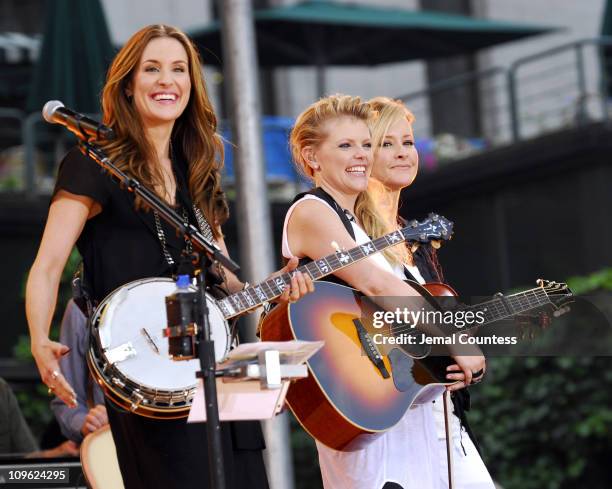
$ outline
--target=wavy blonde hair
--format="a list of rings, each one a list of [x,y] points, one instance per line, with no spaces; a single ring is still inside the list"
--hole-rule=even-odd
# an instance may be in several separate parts
[[[374,164],[379,153],[380,148],[391,126],[400,120],[405,119],[411,124],[414,122],[415,118],[412,112],[406,107],[402,101],[380,96],[373,98],[368,101],[376,116],[372,119],[370,127],[372,135],[372,141]],[[382,182],[379,182],[375,179],[371,179],[368,188],[368,193],[377,206],[381,207],[393,204],[390,200],[391,196],[390,189],[386,188]],[[409,264],[413,262],[411,255],[407,246],[397,246],[387,249],[385,256],[394,264]],[[389,232],[396,229],[397,222],[385,222],[385,227]],[[370,233],[371,231],[364,222],[365,232]]]
[[[315,172],[308,164],[302,153],[303,148],[310,146],[316,148],[328,137],[326,130],[327,122],[343,117],[348,117],[363,121],[369,126],[374,116],[371,106],[360,98],[341,94],[336,94],[321,99],[311,105],[297,117],[295,124],[291,131],[290,138],[290,143],[293,159],[299,171],[316,185]],[[388,228],[379,214],[369,193],[364,191],[358,195],[355,205],[355,214],[368,234],[375,239],[387,233]]]
[[[189,173],[189,192],[194,203],[200,208],[211,225],[215,239],[221,237],[220,226],[228,217],[228,207],[220,184],[221,178],[220,173],[223,163],[223,143],[217,132],[217,119],[208,96],[202,73],[202,66],[198,50],[184,33],[175,27],[160,24],[146,26],[134,34],[116,55],[108,71],[102,95],[102,106],[105,124],[112,127],[117,137],[103,147],[120,168],[149,188],[154,189],[162,199],[159,189],[164,189],[164,181],[160,165],[150,163],[158,163],[156,152],[146,136],[140,116],[126,91],[138,66],[144,50],[151,40],[164,37],[176,39],[185,49],[188,60],[191,89],[189,101],[184,111],[175,122],[171,137],[174,147],[182,153],[188,163]],[[135,207],[140,208],[144,205],[137,197]]]

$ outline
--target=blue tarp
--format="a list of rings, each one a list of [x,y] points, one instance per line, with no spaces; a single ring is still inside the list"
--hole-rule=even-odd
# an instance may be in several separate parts
[[[262,116],[264,153],[266,169],[266,178],[268,182],[276,182],[301,183],[310,184],[298,172],[292,161],[289,145],[289,134],[294,122],[292,118],[273,116]],[[431,171],[436,169],[440,163],[440,155],[439,140],[428,138],[416,138],[415,144],[419,154],[420,166],[423,171]],[[224,177],[230,181],[234,179],[232,137],[228,125],[223,123],[221,133],[225,140],[225,167],[223,173]],[[446,152],[455,153],[460,157],[461,152],[466,155],[472,152],[482,151],[486,146],[485,140],[472,138],[452,142],[452,148],[448,148]]]
[[[266,116],[262,117],[264,154],[266,169],[266,177],[268,181],[275,181],[298,182],[300,178],[292,161],[289,148],[289,133],[294,122],[292,118],[272,116]],[[225,159],[224,178],[234,179],[233,158],[233,144],[231,133],[226,124],[222,129],[222,135],[225,140]]]

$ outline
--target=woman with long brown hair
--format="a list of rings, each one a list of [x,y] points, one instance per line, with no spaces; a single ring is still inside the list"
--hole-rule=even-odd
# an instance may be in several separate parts
[[[402,102],[385,97],[375,97],[368,102],[377,115],[371,127],[374,147],[372,172],[368,192],[376,204],[378,211],[389,231],[405,226],[405,221],[399,216],[400,192],[412,184],[417,175],[419,160],[412,127],[414,116]],[[452,386],[452,402],[448,407],[453,413],[450,418],[450,431],[452,438],[454,486],[460,489],[492,489],[494,485],[473,441],[473,434],[467,422],[464,410],[469,409],[469,395],[465,386],[465,380],[458,365],[449,366],[455,373],[450,377],[458,382]],[[414,281],[437,282],[445,283],[435,248],[429,243],[412,250],[405,246],[395,247],[393,259],[406,267],[407,278]],[[448,487],[446,435],[444,424],[443,398],[439,397],[432,404],[440,454],[440,488]],[[484,375],[484,361],[483,367],[473,376],[472,383],[478,383]]]
[[[189,223],[199,227],[226,252],[221,227],[229,212],[219,183],[222,163],[222,143],[217,131],[217,121],[207,94],[198,53],[188,37],[176,28],[164,25],[151,25],[136,32],[119,52],[110,67],[102,97],[104,122],[113,128],[117,138],[103,147],[121,169],[151,189]],[[172,275],[187,243],[154,212],[147,212],[142,202],[110,180],[93,161],[82,155],[76,148],[69,152],[61,163],[43,237],[27,283],[26,306],[34,356],[43,381],[62,400],[71,406],[75,404],[74,392],[62,374],[58,362],[59,357],[67,352],[67,347],[49,339],[48,334],[62,271],[75,242],[83,258],[85,274],[90,283],[92,300],[99,302],[112,291],[129,282],[147,277],[167,277]],[[185,420],[155,420],[129,413],[107,400],[107,409],[125,486],[131,488],[207,487],[208,475],[205,428],[202,424],[187,424]],[[264,444],[259,422],[222,423],[222,436],[228,488],[268,487],[261,454]],[[282,296],[283,300],[296,300],[313,287],[299,272]],[[228,292],[240,290],[244,285],[232,274],[217,273],[210,267],[211,279]]]
[[[374,114],[369,104],[363,102],[357,97],[336,94],[317,101],[298,116],[290,138],[294,163],[313,183],[316,188],[299,196],[285,216],[282,247],[283,256],[288,259],[297,257],[304,261],[316,260],[334,251],[332,246],[348,250],[386,233],[386,226],[376,209],[367,191],[372,162],[372,140],[369,127]],[[350,451],[336,451],[319,442],[317,446],[324,487],[328,489],[417,489],[438,489],[439,480],[437,443],[431,404],[411,407],[396,425],[360,450]],[[348,285],[375,299],[382,299],[391,309],[407,306],[406,298],[413,298],[419,294],[413,287],[403,281],[403,267],[395,267],[393,261],[382,255],[373,255],[335,273],[333,279]],[[469,384],[472,372],[482,367],[482,356],[457,356],[455,359],[461,370],[460,374]],[[370,237],[363,229],[373,230]]]

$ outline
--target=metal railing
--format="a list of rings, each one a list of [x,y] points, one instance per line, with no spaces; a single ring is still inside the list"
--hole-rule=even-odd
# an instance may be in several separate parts
[[[612,38],[598,38],[596,39],[587,39],[569,43],[517,60],[510,66],[507,73],[509,89],[513,140],[517,141],[534,135],[525,119],[525,113],[558,114],[556,129],[574,125],[578,126],[594,120],[609,120],[608,101],[609,93],[607,72],[612,69]],[[565,72],[565,83],[546,87],[541,93],[530,96],[524,93],[533,83],[525,80],[541,80],[542,72],[538,73],[538,68],[542,70],[543,60],[551,61],[556,59],[567,60],[565,66],[572,72]],[[548,104],[548,107],[534,111],[533,106],[524,106],[533,101],[557,97],[558,104]],[[610,48],[609,60],[607,60],[604,52],[605,48]],[[573,75],[576,79],[570,80],[568,75]]]
[[[11,149],[21,145],[23,130],[23,126],[26,115],[23,111],[11,108],[0,108],[0,142],[1,146],[0,153],[0,174],[3,184],[0,188],[0,190],[22,190],[20,183],[20,177],[25,178],[25,175],[20,175],[20,166],[24,171],[27,165],[23,165],[23,156],[19,155],[17,151],[11,151]]]
[[[612,89],[608,75],[612,70],[612,38],[596,38],[576,41],[518,59],[508,67],[494,67],[486,70],[459,75],[431,85],[427,89],[416,91],[400,97],[416,116],[414,128],[421,155],[435,159],[435,166],[442,162],[461,158],[478,151],[509,144],[561,129],[580,126],[593,121],[608,121],[610,116]],[[479,108],[478,121],[481,129],[478,133],[463,135],[449,134],[440,129],[430,108],[432,100],[441,94],[467,88],[476,91]]]
[[[51,126],[45,122],[39,112],[32,113],[27,115],[23,112],[15,109],[0,108],[0,121],[4,121],[0,128],[0,191],[22,192],[29,196],[33,196],[39,193],[50,193],[53,187],[54,180],[57,163],[68,148],[76,142],[76,138],[70,133],[57,126]]]
[[[566,128],[575,127],[594,121],[606,121],[610,118],[612,83],[606,73],[612,73],[612,38],[597,38],[576,41],[518,59],[508,67],[494,67],[453,77],[431,85],[427,88],[400,97],[416,116],[414,128],[424,169],[433,169],[443,163],[463,158],[471,154]],[[62,154],[75,140],[68,131],[44,123],[39,113],[25,114],[17,109],[0,109],[0,190],[22,191],[29,195],[50,192],[57,164]],[[431,107],[435,97],[468,87],[476,93],[479,131],[470,135],[448,133],[437,124],[435,130]]]

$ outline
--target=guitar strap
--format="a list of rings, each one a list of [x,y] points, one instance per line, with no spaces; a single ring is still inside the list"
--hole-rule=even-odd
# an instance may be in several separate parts
[[[94,310],[97,304],[92,300],[91,287],[84,272],[84,265],[82,260],[77,267],[72,278],[71,287],[72,285],[72,297],[75,304],[81,311],[86,318],[87,322],[86,326],[87,330],[87,336],[86,349],[89,349],[91,338],[91,321]],[[86,393],[86,403],[88,410],[95,406],[93,390],[94,388],[92,375],[88,372],[85,389]]]
[[[326,191],[319,187],[307,191],[299,194],[293,200],[291,205],[301,199],[306,195],[313,195],[321,199],[330,205],[330,206],[337,214],[350,236],[355,240],[355,234],[350,220],[345,211]],[[325,281],[336,283],[342,285],[348,286],[348,284],[334,275],[333,274],[326,277]],[[309,258],[305,257],[299,260],[299,267],[313,261]]]
[[[419,282],[409,270],[407,267],[404,267],[404,273],[406,280],[411,281],[418,284]]]
[[[319,187],[315,188],[297,195],[292,202],[292,204],[303,198],[306,195],[313,195],[323,200],[331,206],[335,210],[352,239],[355,240],[355,234],[350,220],[347,215],[347,211],[342,208],[326,191]]]

